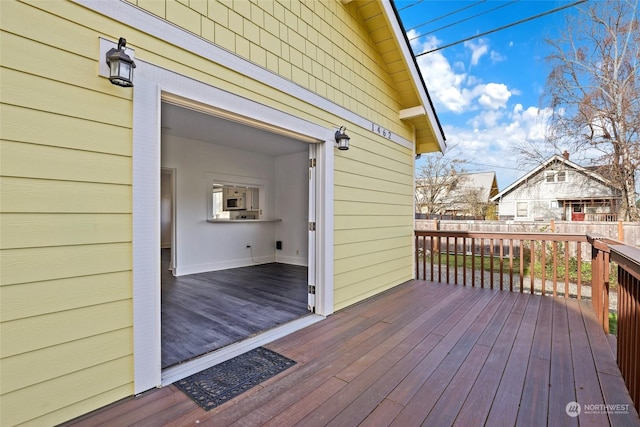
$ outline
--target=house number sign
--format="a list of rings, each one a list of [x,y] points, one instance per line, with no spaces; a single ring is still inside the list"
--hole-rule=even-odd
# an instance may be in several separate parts
[[[388,139],[391,139],[392,135],[391,131],[380,126],[372,122],[371,124],[371,128],[372,132],[376,133]]]

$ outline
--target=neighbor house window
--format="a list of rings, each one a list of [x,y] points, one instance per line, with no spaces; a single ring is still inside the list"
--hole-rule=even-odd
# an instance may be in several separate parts
[[[546,171],[545,174],[545,183],[566,182],[567,180],[567,172],[565,171]]]
[[[556,182],[555,181],[555,172],[546,172],[545,175],[545,182],[550,183]]]
[[[528,215],[528,202],[517,202],[516,207],[516,217],[527,217]]]
[[[558,208],[558,201],[550,201],[550,207],[551,209],[555,209]]]

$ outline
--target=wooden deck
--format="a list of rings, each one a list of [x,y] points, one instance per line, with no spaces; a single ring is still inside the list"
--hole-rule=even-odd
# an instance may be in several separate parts
[[[134,425],[289,426],[418,426],[472,426],[609,425],[640,426],[640,421],[619,372],[610,345],[589,304],[575,300],[416,281],[412,281],[369,300],[338,312],[323,321],[272,343],[267,347],[297,361],[297,365],[207,413],[172,385],[134,398],[129,398],[76,420],[71,425]],[[582,411],[577,418],[568,416],[565,407],[572,401],[579,402]],[[618,413],[601,409],[606,404],[617,405]]]

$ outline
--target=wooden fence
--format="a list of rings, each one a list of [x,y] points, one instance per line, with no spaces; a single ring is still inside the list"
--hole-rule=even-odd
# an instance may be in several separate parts
[[[541,233],[582,234],[598,234],[610,239],[614,239],[629,245],[640,247],[640,223],[620,221],[616,222],[562,221],[531,221],[527,222],[515,221],[496,221],[474,220],[459,221],[447,220],[424,220],[416,219],[415,224],[415,230],[439,230],[485,232],[491,233],[496,232],[522,233],[526,232]]]

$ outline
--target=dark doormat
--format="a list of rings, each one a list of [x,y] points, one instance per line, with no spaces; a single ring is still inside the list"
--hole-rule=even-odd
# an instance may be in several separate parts
[[[179,388],[197,403],[206,410],[210,410],[235,397],[292,366],[297,362],[265,348],[259,347],[250,351],[174,383]]]

